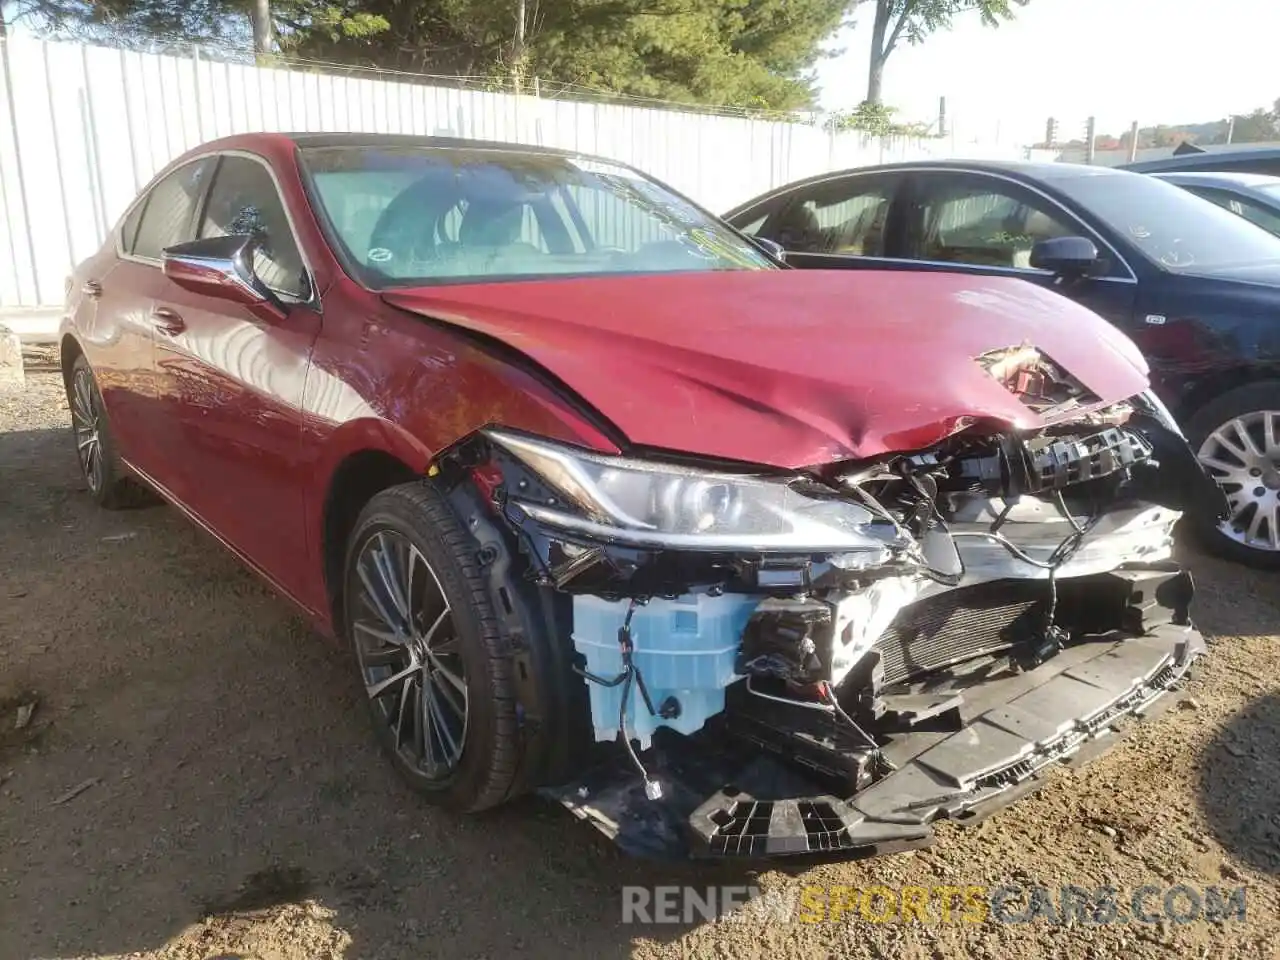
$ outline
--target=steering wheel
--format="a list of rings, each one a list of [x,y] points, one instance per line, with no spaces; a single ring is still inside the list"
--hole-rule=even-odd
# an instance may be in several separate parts
[[[433,202],[432,189],[436,185],[428,181],[420,181],[395,196],[378,217],[372,230],[365,258],[370,265],[379,270],[397,260],[402,264],[439,259],[437,229],[440,218],[450,207]]]

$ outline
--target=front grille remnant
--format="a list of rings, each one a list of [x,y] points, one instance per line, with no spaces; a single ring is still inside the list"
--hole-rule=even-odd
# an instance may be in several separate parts
[[[902,610],[873,646],[881,655],[885,685],[892,685],[957,662],[1008,648],[1034,634],[1043,624],[1047,591],[1043,583],[1035,581],[1001,580],[944,593],[915,603]]]

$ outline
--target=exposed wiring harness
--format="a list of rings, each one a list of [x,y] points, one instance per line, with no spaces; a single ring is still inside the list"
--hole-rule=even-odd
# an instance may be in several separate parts
[[[643,675],[633,659],[634,645],[630,629],[635,608],[646,601],[632,598],[623,623],[618,632],[618,641],[623,667],[623,671],[611,678],[602,677],[575,666],[574,671],[589,681],[611,688],[621,685],[622,689],[618,720],[618,730],[631,762],[642,778],[646,796],[651,800],[661,799],[663,795],[660,783],[652,779],[636,753],[627,731],[626,720],[633,684],[639,691],[647,709],[651,715],[658,715],[643,680]]]

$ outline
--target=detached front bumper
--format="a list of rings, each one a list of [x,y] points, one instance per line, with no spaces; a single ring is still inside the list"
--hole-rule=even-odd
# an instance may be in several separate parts
[[[544,791],[634,854],[656,856],[765,857],[812,854],[871,855],[930,844],[933,821],[944,818],[970,825],[1043,785],[1045,769],[1053,763],[1080,763],[1110,748],[1134,719],[1150,719],[1169,705],[1167,694],[1182,683],[1206,647],[1194,626],[1163,623],[1135,636],[1114,632],[1083,638],[1035,669],[998,676],[971,676],[928,684],[932,698],[962,692],[962,727],[949,733],[917,728],[888,738],[882,753],[897,769],[862,789],[833,792],[830,768],[807,776],[803,749],[788,756],[762,748],[752,749],[733,733],[734,707],[694,737],[657,738],[641,758],[667,794],[660,803],[647,799],[638,775],[621,761],[596,768],[574,782]],[[850,783],[859,773],[850,768]]]

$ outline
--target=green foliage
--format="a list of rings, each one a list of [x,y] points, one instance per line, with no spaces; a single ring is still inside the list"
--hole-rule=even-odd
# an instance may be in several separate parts
[[[271,10],[280,53],[285,57],[452,77],[497,87],[516,77],[541,79],[544,90],[561,96],[603,92],[667,101],[786,111],[814,104],[813,68],[824,55],[821,44],[840,27],[853,0],[526,0],[525,44],[516,50],[517,0],[273,0]],[[47,31],[133,45],[158,39],[247,45],[249,0],[19,0],[25,13]]]
[[[900,136],[923,137],[931,135],[928,125],[917,122],[900,123],[893,120],[897,108],[864,100],[854,111],[842,111],[831,114],[828,118],[825,125],[827,129],[839,132],[848,131],[859,131],[865,134],[875,136]]]

